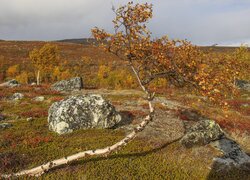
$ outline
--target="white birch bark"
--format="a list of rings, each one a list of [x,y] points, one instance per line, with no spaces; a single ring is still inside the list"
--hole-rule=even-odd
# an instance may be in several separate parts
[[[154,93],[152,94],[148,91],[144,85],[143,85],[138,73],[135,69],[133,65],[132,64],[130,65],[138,81],[140,86],[145,93],[146,93],[148,102],[149,109],[149,113],[137,127],[129,134],[124,138],[116,143],[110,146],[108,146],[102,149],[90,150],[85,151],[77,153],[73,155],[54,160],[51,161],[37,167],[30,169],[21,171],[17,173],[4,175],[0,175],[4,178],[18,177],[23,175],[34,176],[39,176],[53,168],[58,167],[62,165],[67,164],[73,161],[89,156],[103,155],[107,155],[114,151],[118,150],[123,146],[124,146],[129,142],[135,138],[137,134],[145,128],[149,122],[153,120],[154,110],[152,103],[152,101],[154,97]]]
[[[37,75],[37,85],[40,85],[40,70],[38,70]]]

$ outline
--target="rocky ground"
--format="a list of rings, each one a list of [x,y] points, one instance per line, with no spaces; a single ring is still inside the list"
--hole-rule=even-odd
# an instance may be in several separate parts
[[[147,114],[148,108],[142,92],[137,90],[103,90],[105,89],[76,91],[69,93],[61,93],[51,90],[47,87],[29,86],[22,86],[12,88],[0,87],[0,173],[10,173],[15,172],[21,169],[27,169],[54,159],[66,156],[85,150],[105,147],[114,143],[122,138],[128,133],[142,120],[143,116]],[[250,152],[248,131],[244,131],[243,135],[231,133],[226,128],[222,127],[223,133],[205,143],[199,144],[195,143],[188,147],[181,143],[183,136],[193,132],[192,127],[198,127],[198,133],[213,126],[213,125],[204,126],[199,124],[205,119],[212,119],[204,114],[195,110],[183,101],[176,98],[172,98],[161,95],[157,95],[154,102],[156,109],[155,118],[144,131],[140,133],[136,139],[120,151],[113,153],[108,157],[91,157],[80,160],[60,168],[51,171],[42,176],[41,179],[145,179],[250,179],[248,153]],[[60,135],[49,130],[47,119],[49,106],[53,103],[72,95],[78,95],[81,94],[99,94],[111,102],[122,117],[122,121],[114,127],[110,129],[99,129],[77,130],[71,133]],[[21,93],[23,96],[17,94],[13,97],[13,93]],[[249,119],[249,115],[244,115],[245,118]]]

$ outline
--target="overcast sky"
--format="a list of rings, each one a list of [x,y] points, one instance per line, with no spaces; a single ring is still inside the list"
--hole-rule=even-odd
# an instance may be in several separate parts
[[[90,29],[96,26],[106,29],[112,32],[112,20],[115,16],[111,10],[112,4],[117,7],[121,4],[126,4],[127,0],[0,0],[0,39],[11,40],[52,40],[72,38],[90,37]],[[154,8],[154,15],[149,26],[155,37],[159,37],[163,35],[167,35],[172,38],[187,39],[191,41],[195,44],[203,45],[220,44],[229,44],[250,43],[250,0],[153,0],[139,0],[133,2],[153,2]]]

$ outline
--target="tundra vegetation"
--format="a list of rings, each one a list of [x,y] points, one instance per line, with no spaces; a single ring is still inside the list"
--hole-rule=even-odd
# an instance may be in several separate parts
[[[125,135],[122,130],[113,131],[107,130],[80,130],[69,135],[59,136],[47,131],[46,123],[47,109],[51,103],[63,98],[63,94],[49,90],[46,85],[40,86],[40,90],[35,90],[28,86],[19,87],[6,91],[2,87],[0,97],[5,97],[16,91],[23,92],[28,97],[34,97],[39,94],[45,95],[48,100],[42,104],[28,100],[17,102],[14,106],[3,101],[0,106],[5,114],[13,114],[12,120],[16,115],[22,119],[32,116],[38,119],[34,122],[16,121],[14,128],[0,132],[1,138],[2,164],[0,164],[3,172],[9,171],[18,171],[16,175],[40,175],[50,169],[69,162],[69,166],[64,167],[66,171],[59,170],[45,175],[46,179],[62,175],[66,180],[73,172],[77,178],[87,177],[94,178],[100,177],[107,178],[111,177],[115,179],[121,177],[127,178],[133,177],[153,179],[168,177],[179,179],[191,178],[198,179],[204,179],[209,174],[209,170],[202,167],[209,163],[205,154],[201,155],[200,159],[190,158],[195,152],[183,149],[180,144],[174,143],[167,146],[160,146],[155,142],[147,142],[135,138],[138,133],[144,130],[148,123],[154,119],[154,107],[152,103],[156,93],[175,99],[200,111],[205,115],[214,119],[224,128],[230,130],[236,129],[245,133],[249,133],[249,107],[236,109],[249,102],[247,91],[243,96],[235,86],[235,79],[249,79],[249,61],[250,57],[247,47],[242,47],[231,52],[216,52],[198,47],[185,40],[171,40],[167,36],[157,39],[153,39],[150,32],[145,24],[152,18],[152,4],[136,4],[129,2],[128,4],[113,10],[116,16],[114,20],[114,34],[107,33],[105,30],[97,28],[92,29],[93,36],[98,40],[102,47],[87,47],[93,51],[87,57],[86,53],[77,61],[69,61],[64,53],[60,57],[60,65],[56,64],[59,59],[59,52],[55,46],[45,44],[42,48],[30,51],[30,59],[33,63],[33,69],[22,64],[18,65],[5,63],[5,56],[0,56],[1,76],[2,80],[8,77],[15,78],[24,78],[24,84],[37,78],[37,85],[42,78],[46,83],[73,76],[85,74],[84,79],[88,87],[119,89],[142,88],[146,95],[148,113],[131,112],[136,118],[142,114],[146,116],[132,132]],[[222,174],[227,178],[239,178],[242,171],[236,169],[233,174],[228,173]],[[121,103],[121,97],[113,96],[107,96],[114,103]],[[106,55],[104,59],[95,59],[96,48],[100,51],[100,56]],[[31,168],[45,162],[50,162],[42,166],[25,171],[18,170]],[[70,162],[82,157],[87,157],[78,164]],[[184,95],[191,94],[202,95],[195,98],[190,98]],[[185,151],[184,158],[178,159],[178,153]],[[177,111],[181,119],[188,120],[186,116]],[[91,155],[97,155],[110,156],[92,158]],[[90,75],[85,72],[90,73],[89,69],[96,69]],[[215,172],[211,177],[220,178]],[[76,54],[71,53],[72,59],[76,58]],[[149,174],[153,167],[155,174]],[[157,108],[165,108],[157,104]],[[59,43],[54,43],[60,46],[65,46]],[[131,100],[126,95],[124,99]],[[207,154],[213,154],[212,149]],[[111,172],[109,167],[115,167]],[[114,55],[107,55],[106,51]],[[56,161],[52,160],[56,158],[61,158]],[[195,165],[192,169],[189,164]],[[126,145],[123,150],[119,148]],[[134,99],[140,99],[136,95]]]

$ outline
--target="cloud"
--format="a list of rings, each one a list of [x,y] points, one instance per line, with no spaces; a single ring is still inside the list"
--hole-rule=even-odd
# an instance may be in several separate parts
[[[0,39],[33,40],[51,40],[68,38],[89,37],[91,28],[97,26],[112,31],[112,25],[111,21],[114,17],[111,7],[113,3],[116,7],[127,2],[127,0],[37,0],[1,0],[0,13]],[[242,0],[176,0],[160,0],[156,1],[150,0],[154,5],[154,17],[149,26],[153,33],[157,37],[167,34],[172,38],[188,39],[197,44],[230,43],[243,42],[250,39],[250,22],[248,19],[250,15],[250,2]],[[147,2],[144,0],[139,0],[133,2]]]
[[[250,16],[250,2],[246,3],[240,0],[236,5],[235,1],[225,0],[217,1],[213,1],[199,0],[201,1],[190,0],[182,1],[182,3],[177,3],[181,0],[176,0],[178,1],[166,2],[164,4],[158,5],[157,9],[155,17],[153,21],[153,31],[159,35],[167,34],[171,37],[184,39],[186,38],[196,43],[201,44],[207,44],[222,43],[236,41],[243,41],[250,38],[250,22],[248,17]],[[159,31],[157,30],[161,27],[165,29]],[[164,14],[163,11],[163,6],[164,8]]]
[[[94,23],[102,25],[109,24],[110,20],[110,11],[111,3],[109,4],[102,0],[91,1],[79,0],[32,0],[2,0],[1,4],[4,4],[4,6],[0,6],[0,38],[7,39],[55,39],[69,37],[77,37],[89,34],[90,28],[92,28]]]

